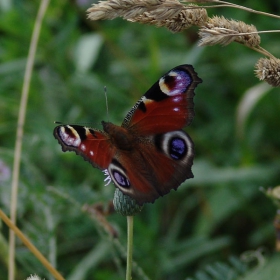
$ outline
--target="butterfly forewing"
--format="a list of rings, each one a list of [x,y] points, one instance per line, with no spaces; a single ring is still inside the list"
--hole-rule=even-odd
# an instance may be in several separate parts
[[[166,132],[181,129],[191,123],[194,117],[194,104],[193,102],[194,90],[198,83],[203,82],[198,76],[191,65],[181,65],[171,70],[155,83],[136,104],[126,116],[122,125],[123,126],[142,135],[146,135]]]
[[[54,131],[54,135],[61,145],[63,151],[73,151],[77,154],[82,156],[86,160],[90,162],[93,166],[103,170],[107,168],[112,159],[112,158],[115,153],[116,148],[111,144],[107,134],[103,131],[81,126],[75,125],[62,125],[56,127]]]

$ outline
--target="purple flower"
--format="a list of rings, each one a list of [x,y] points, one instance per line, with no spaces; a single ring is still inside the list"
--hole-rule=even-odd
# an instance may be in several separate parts
[[[1,159],[0,162],[0,182],[8,181],[10,179],[11,175],[11,170]]]

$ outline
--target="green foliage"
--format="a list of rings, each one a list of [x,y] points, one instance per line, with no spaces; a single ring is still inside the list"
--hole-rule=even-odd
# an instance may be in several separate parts
[[[91,3],[81,6],[82,1],[51,1],[42,27],[30,91],[24,132],[23,147],[18,203],[18,226],[67,279],[76,280],[124,279],[125,271],[126,218],[115,213],[105,217],[102,212],[108,212],[108,202],[113,199],[114,186],[104,186],[104,174],[72,153],[63,153],[52,133],[55,121],[86,124],[101,129],[100,121],[108,119],[103,86],[107,87],[109,113],[109,120],[119,125],[127,111],[164,72],[179,64],[186,63],[193,64],[203,81],[196,90],[195,103],[196,118],[187,130],[195,143],[196,155],[193,168],[195,179],[186,181],[178,190],[148,205],[134,218],[134,258],[133,279],[241,279],[246,280],[270,279],[279,274],[279,256],[267,257],[265,266],[243,268],[243,263],[236,257],[245,251],[265,246],[269,252],[274,250],[275,236],[273,223],[276,208],[259,190],[260,186],[267,187],[279,185],[280,177],[279,168],[280,164],[279,115],[280,98],[279,89],[266,90],[247,112],[242,128],[243,134],[239,137],[238,107],[249,90],[260,83],[254,76],[253,67],[260,55],[235,43],[225,47],[218,46],[197,48],[197,29],[193,28],[178,34],[172,34],[164,29],[130,23],[121,20],[90,22],[86,20],[85,10]],[[38,1],[6,1],[7,5],[0,6],[0,142],[0,168],[0,206],[7,214],[10,206],[10,191],[15,135],[25,65],[34,22],[38,7]],[[18,279],[25,279],[31,274],[37,273],[41,278],[52,279],[41,263],[18,241],[16,253]],[[209,13],[218,14],[257,25],[259,30],[278,28],[277,20],[241,11],[223,8],[218,10],[210,9]],[[1,223],[0,243],[0,273],[6,280],[7,270],[7,251],[8,229]],[[279,15],[280,5],[274,1],[251,1],[245,1],[247,6]],[[262,45],[280,58],[278,35],[263,35]],[[102,210],[92,217],[79,206],[85,204],[100,204],[104,204]],[[215,272],[223,273],[230,272],[231,278],[216,277]]]
[[[211,279],[220,280],[218,279],[225,280],[229,280],[242,279],[238,277],[246,274],[244,273],[247,271],[248,267],[241,261],[237,258],[233,257],[230,257],[227,263],[216,262],[216,263],[208,265],[202,270],[195,273],[195,278],[188,278],[185,280],[213,280]]]

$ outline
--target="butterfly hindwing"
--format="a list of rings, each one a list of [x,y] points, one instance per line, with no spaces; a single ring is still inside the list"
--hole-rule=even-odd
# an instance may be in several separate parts
[[[116,186],[120,188],[122,192],[136,199],[139,204],[147,202],[152,202],[159,197],[169,193],[171,189],[177,189],[179,185],[187,179],[193,177],[191,170],[194,154],[194,148],[192,140],[183,130],[170,132],[164,134],[160,134],[153,136],[148,139],[142,140],[135,143],[135,149],[130,152],[126,152],[115,156],[108,168],[110,175]]]

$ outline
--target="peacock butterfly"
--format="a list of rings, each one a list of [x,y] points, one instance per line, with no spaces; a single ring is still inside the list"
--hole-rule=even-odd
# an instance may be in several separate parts
[[[140,99],[127,114],[121,126],[115,125],[109,122],[102,121],[103,130],[75,125],[60,125],[54,128],[54,136],[62,147],[63,151],[73,151],[82,156],[85,160],[90,162],[93,166],[102,170],[107,170],[116,187],[126,194],[133,198],[141,205],[148,202],[153,202],[159,197],[169,193],[171,189],[177,189],[182,182],[189,178],[194,178],[191,169],[194,156],[194,145],[190,137],[181,129],[191,124],[194,117],[194,105],[193,100],[195,87],[202,82],[191,65],[181,65],[174,68],[161,77]]]

